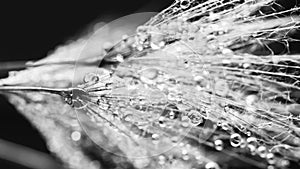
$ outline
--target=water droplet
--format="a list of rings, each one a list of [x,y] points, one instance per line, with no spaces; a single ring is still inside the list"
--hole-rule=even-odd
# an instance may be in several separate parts
[[[286,159],[282,159],[282,161],[281,159],[279,164],[281,168],[285,168],[289,167],[290,163],[290,161]]]
[[[141,74],[141,79],[142,77],[145,78],[152,80],[158,77],[158,73],[159,73],[157,69],[154,68],[151,68],[143,70]]]
[[[189,160],[189,155],[187,154],[185,155],[184,156],[183,154],[182,159],[186,161]]]
[[[190,121],[189,117],[187,116],[182,116],[181,119],[181,123],[182,127],[189,127]]]
[[[124,63],[124,56],[120,54],[117,54],[116,59],[117,61],[122,63],[123,61]]]
[[[300,104],[292,104],[288,106],[287,105],[287,110],[292,114],[295,116],[299,116],[300,114]]]
[[[266,159],[269,164],[275,164],[276,160],[275,159],[275,155],[273,153],[269,153],[266,155]]]
[[[226,131],[229,129],[229,124],[227,122],[223,122],[221,125],[222,129]]]
[[[246,134],[247,136],[251,136],[252,133],[249,131],[247,131]]]
[[[158,144],[159,140],[159,135],[157,134],[152,134],[152,141],[154,144]]]
[[[165,119],[166,118],[162,116],[158,119],[159,125],[159,126],[163,128],[166,127]]]
[[[84,83],[93,83],[93,84],[97,83],[100,79],[99,75],[94,73],[87,73],[84,77]]]
[[[246,148],[247,144],[246,140],[242,138],[240,146],[242,148]]]
[[[179,141],[179,137],[175,136],[174,135],[171,139],[171,140],[173,144],[173,145],[177,145],[178,141]]]
[[[186,9],[190,7],[190,0],[180,0],[180,5],[181,9]]]
[[[219,165],[217,163],[213,162],[209,162],[205,165],[205,169],[220,169]]]
[[[241,144],[241,142],[242,138],[239,134],[235,133],[231,135],[230,138],[230,142],[231,146],[236,147],[240,146]]]
[[[259,146],[257,149],[257,154],[262,158],[266,158],[268,151],[266,147],[264,146]]]
[[[192,125],[197,126],[203,122],[203,118],[201,114],[199,114],[201,113],[195,110],[191,110],[188,114],[188,116]]]
[[[166,162],[166,157],[164,155],[160,155],[158,158],[158,162],[160,165],[164,165]]]
[[[247,146],[250,151],[252,155],[255,155],[257,146],[258,145],[257,140],[255,137],[251,137],[247,138]]]
[[[73,141],[79,141],[81,138],[81,133],[78,131],[74,131],[73,133],[72,131],[71,137]]]
[[[219,151],[222,151],[224,147],[223,141],[218,139],[214,141],[215,149]]]

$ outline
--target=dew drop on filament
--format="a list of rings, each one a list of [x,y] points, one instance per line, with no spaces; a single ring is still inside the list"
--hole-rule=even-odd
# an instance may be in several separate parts
[[[195,110],[191,110],[188,114],[188,116],[192,125],[197,126],[203,122],[203,118],[200,113],[201,112],[199,112]]]
[[[257,149],[257,154],[262,158],[266,158],[268,152],[266,147],[264,146],[259,146]]]
[[[220,169],[219,165],[217,163],[213,162],[209,162],[205,165],[205,169]]]
[[[219,151],[222,151],[224,147],[223,142],[222,140],[218,139],[214,141],[215,149]]]
[[[236,147],[240,146],[241,144],[242,138],[239,134],[235,133],[231,135],[230,138],[230,142],[231,146]]]
[[[191,4],[190,0],[180,0],[180,5],[181,9],[186,9],[190,7],[190,2]]]

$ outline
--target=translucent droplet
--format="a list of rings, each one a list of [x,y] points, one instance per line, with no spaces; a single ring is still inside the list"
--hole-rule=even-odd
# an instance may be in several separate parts
[[[124,62],[124,56],[120,54],[119,53],[116,57],[116,60],[119,62]]]
[[[93,73],[89,73],[85,75],[84,78],[84,82],[87,83],[95,83],[99,82],[100,78],[98,74]]]
[[[186,9],[190,7],[190,0],[180,0],[180,5],[181,9]]]
[[[230,142],[231,146],[236,147],[240,146],[241,144],[242,138],[239,134],[235,133],[231,135],[230,138]]]
[[[174,135],[171,139],[171,140],[173,144],[173,145],[177,145],[178,141],[179,141],[179,137],[175,136]]]
[[[203,118],[201,114],[199,114],[201,113],[195,110],[191,110],[188,114],[188,116],[192,125],[197,126],[203,122]]]
[[[157,78],[158,74],[159,73],[157,69],[152,68],[148,68],[150,69],[143,70],[141,74],[141,77],[146,78],[152,80],[156,78]]]
[[[266,155],[266,159],[269,164],[275,164],[276,160],[275,159],[275,155],[273,153],[269,153]]]
[[[219,165],[217,163],[213,162],[209,162],[205,165],[205,169],[220,169]]]
[[[251,136],[252,133],[249,131],[247,131],[246,134],[247,136]]]
[[[185,155],[184,156],[183,154],[182,159],[186,161],[190,159],[188,158],[190,158],[188,154]]]
[[[226,131],[229,129],[229,124],[227,122],[223,122],[221,125],[222,129]]]
[[[246,148],[247,147],[247,143],[245,139],[242,138],[240,146],[242,148]]]
[[[281,159],[283,160],[280,160],[279,164],[281,168],[285,168],[289,167],[290,163],[290,161],[286,159]]]
[[[163,128],[166,127],[165,119],[166,118],[162,116],[158,119],[159,125],[159,126]]]
[[[164,165],[166,162],[166,157],[164,155],[160,155],[158,158],[158,162],[160,165]]]
[[[152,141],[154,144],[158,144],[159,140],[159,135],[157,134],[152,134]]]
[[[257,149],[257,154],[262,158],[266,158],[268,151],[266,147],[264,146],[259,146]]]
[[[189,117],[187,116],[182,116],[181,119],[181,123],[182,127],[189,127],[190,121]]]
[[[250,151],[253,156],[256,152],[257,144],[258,146],[257,139],[254,137],[250,137],[248,138],[247,139],[247,146]]]
[[[74,131],[73,133],[72,131],[71,137],[73,141],[79,141],[81,138],[81,133],[78,131]]]
[[[189,160],[189,158],[188,151],[185,149],[183,149],[182,152],[182,159],[185,160]]]
[[[219,151],[222,151],[224,147],[223,141],[218,139],[214,141],[215,149]]]

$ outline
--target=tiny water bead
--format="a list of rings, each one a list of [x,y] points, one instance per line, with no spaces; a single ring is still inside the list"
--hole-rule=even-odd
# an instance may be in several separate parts
[[[241,145],[242,139],[241,135],[237,133],[235,133],[231,135],[230,138],[230,142],[231,146],[235,147],[239,147]]]
[[[224,147],[223,141],[219,139],[218,139],[214,141],[215,149],[219,151],[222,151]]]

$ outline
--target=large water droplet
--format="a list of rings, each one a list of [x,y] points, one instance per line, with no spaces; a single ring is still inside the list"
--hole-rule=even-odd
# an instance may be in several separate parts
[[[98,82],[100,79],[99,75],[94,73],[89,73],[85,75],[84,78],[84,83],[93,83],[93,84]]]
[[[189,127],[190,124],[190,120],[188,116],[182,116],[181,119],[181,126],[184,127]]]
[[[219,151],[222,151],[224,147],[223,141],[218,139],[214,141],[215,149]]]
[[[209,162],[205,165],[205,169],[220,169],[219,165],[217,163],[213,162]]]
[[[192,125],[197,126],[203,122],[203,118],[201,114],[199,114],[201,113],[195,110],[191,110],[188,114],[188,116]]]
[[[269,153],[266,155],[266,159],[269,164],[275,164],[276,160],[275,159],[275,155],[273,153]]]
[[[242,138],[239,134],[235,133],[231,135],[230,138],[230,142],[231,146],[236,147],[240,146],[241,144]]]
[[[257,146],[258,145],[257,140],[255,137],[251,137],[247,138],[247,146],[250,151],[252,155],[255,155]]]
[[[186,9],[190,7],[190,0],[180,0],[180,5],[181,9]]]
[[[259,146],[257,149],[257,154],[262,158],[266,158],[268,151],[266,147],[264,146]]]

